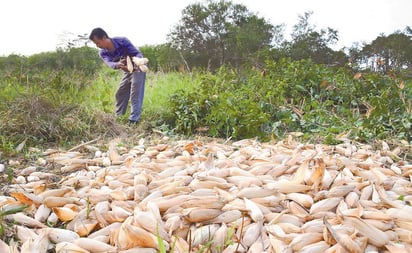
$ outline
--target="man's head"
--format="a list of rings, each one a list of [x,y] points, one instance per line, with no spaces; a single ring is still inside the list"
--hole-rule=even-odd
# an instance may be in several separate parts
[[[98,48],[105,49],[109,49],[111,41],[109,38],[109,37],[105,31],[101,28],[96,28],[94,29],[93,29],[89,37],[89,39],[93,41]]]

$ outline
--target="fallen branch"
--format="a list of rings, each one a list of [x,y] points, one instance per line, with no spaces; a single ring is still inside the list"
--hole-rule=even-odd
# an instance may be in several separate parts
[[[74,147],[67,151],[70,151],[68,152],[73,151],[86,145],[90,144],[99,140],[101,138],[99,137],[95,139],[87,142],[85,143],[80,144]]]

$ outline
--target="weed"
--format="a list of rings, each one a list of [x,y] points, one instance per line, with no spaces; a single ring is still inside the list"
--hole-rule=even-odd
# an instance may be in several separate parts
[[[9,207],[5,206],[0,207],[0,237],[2,237],[4,236],[6,231],[5,230],[6,223],[4,221],[4,217],[7,215],[13,214],[21,212],[29,206],[25,204],[23,205],[13,206]]]
[[[4,135],[0,135],[0,145],[1,149],[0,156],[0,161],[1,159],[1,155],[9,155],[13,153],[14,151],[14,144]]]

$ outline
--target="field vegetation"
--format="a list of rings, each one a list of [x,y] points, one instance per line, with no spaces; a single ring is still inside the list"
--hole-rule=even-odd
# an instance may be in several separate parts
[[[74,39],[64,48],[30,56],[11,55],[0,57],[0,137],[1,159],[32,147],[71,146],[96,139],[126,136],[130,140],[143,135],[149,136],[154,132],[176,137],[190,137],[195,135],[236,140],[247,138],[256,138],[265,141],[281,138],[292,133],[305,141],[325,142],[330,144],[339,143],[341,135],[360,142],[372,142],[383,139],[391,143],[401,143],[409,153],[412,139],[412,91],[411,62],[412,56],[411,29],[407,27],[388,36],[381,35],[369,44],[357,45],[336,51],[330,48],[338,39],[338,31],[331,28],[319,29],[310,24],[311,11],[299,17],[289,41],[285,40],[282,25],[273,25],[247,10],[244,6],[225,1],[193,4],[184,9],[181,20],[169,35],[169,43],[158,45],[145,45],[140,48],[150,61],[142,120],[137,127],[128,127],[126,118],[116,119],[113,114],[114,94],[121,74],[104,66],[98,56],[96,48],[87,46],[87,35]],[[231,16],[224,13],[236,13]]]

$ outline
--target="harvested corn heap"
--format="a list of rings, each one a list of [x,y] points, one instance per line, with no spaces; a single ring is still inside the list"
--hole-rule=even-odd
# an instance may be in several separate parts
[[[53,190],[48,186],[54,175],[25,168],[16,180],[16,184],[8,186],[6,196],[1,196],[0,205],[3,211],[28,205],[23,211],[4,216],[4,221],[15,222],[14,229],[18,241],[0,242],[0,252],[46,252],[48,248],[58,252],[284,252],[411,252],[412,238],[411,176],[412,165],[398,157],[395,149],[391,151],[387,145],[377,151],[368,146],[348,142],[334,146],[301,144],[290,138],[276,143],[260,143],[254,140],[242,140],[231,144],[214,142],[182,141],[170,144],[145,145],[144,140],[130,150],[120,150],[114,142],[106,153],[89,147],[95,155],[89,158],[87,152],[49,152],[41,162],[59,168],[64,175]]]

